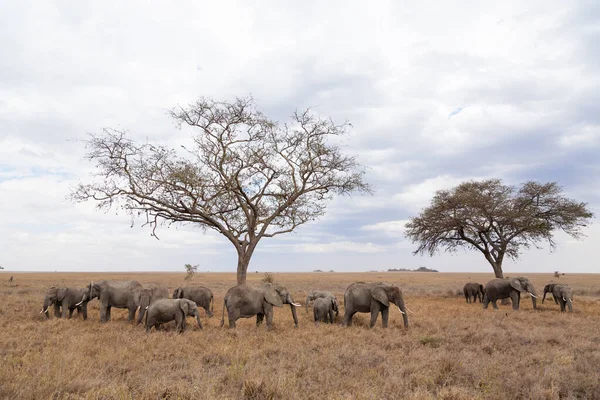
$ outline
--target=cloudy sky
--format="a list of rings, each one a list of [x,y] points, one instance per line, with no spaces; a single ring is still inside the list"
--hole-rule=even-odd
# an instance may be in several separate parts
[[[349,271],[426,266],[444,271],[492,271],[480,254],[467,253],[413,256],[414,246],[403,238],[403,224],[427,205],[435,190],[451,187],[466,179],[498,177],[514,185],[528,180],[559,181],[567,195],[588,203],[595,214],[600,211],[600,8],[597,1],[373,2],[266,1],[254,8],[247,2],[178,2],[178,7],[159,2],[18,1],[0,4],[0,263],[6,270],[80,271],[159,270],[182,271],[185,263],[198,264],[202,271],[235,271],[235,252],[226,239],[191,227],[160,229],[160,242],[138,224],[131,228],[129,216],[95,211],[93,204],[74,204],[66,199],[72,185],[86,179],[94,167],[83,159],[86,134],[110,127],[128,130],[131,138],[180,145],[187,133],[176,130],[165,110],[203,96],[226,100],[251,94],[270,117],[283,121],[297,108],[311,107],[318,114],[354,124],[346,149],[368,167],[368,178],[377,192],[372,196],[335,199],[324,218],[283,237],[262,241],[255,254],[249,271],[310,271],[317,269]],[[600,223],[595,219],[580,242],[558,234],[558,249],[552,254],[547,247],[526,252],[519,261],[505,263],[505,271],[600,272],[597,258],[600,241]]]

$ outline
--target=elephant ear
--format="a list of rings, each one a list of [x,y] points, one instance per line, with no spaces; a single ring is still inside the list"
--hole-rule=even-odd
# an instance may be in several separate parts
[[[510,279],[509,283],[514,289],[520,291],[518,292],[523,292],[525,289],[521,283],[521,281],[520,280],[516,278],[511,278],[513,279]]]
[[[61,302],[66,296],[67,294],[67,289],[62,288],[57,290],[57,301]]]
[[[280,297],[278,293],[275,289],[269,288],[271,289],[266,290],[264,296],[265,301],[266,301],[270,304],[276,307],[281,307],[284,305],[283,304]]]
[[[384,305],[384,306],[389,307],[389,300],[387,294],[383,288],[381,287],[373,287],[370,292],[373,298]]]
[[[184,315],[188,315],[190,309],[190,305],[188,301],[180,301],[180,307],[182,310],[184,314]]]

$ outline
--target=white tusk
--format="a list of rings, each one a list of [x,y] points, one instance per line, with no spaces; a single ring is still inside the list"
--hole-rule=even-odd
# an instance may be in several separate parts
[[[78,303],[74,305],[77,306],[78,306],[82,304],[83,302],[83,300]]]
[[[537,296],[536,296],[531,293],[529,293],[531,297],[532,295],[532,297],[537,299]]]
[[[404,312],[398,307],[397,307],[400,313],[404,315],[406,313]]]
[[[148,306],[146,306],[145,309],[146,311],[148,308]]]
[[[43,314],[44,313],[44,309],[42,309],[39,314]]]
[[[567,301],[563,296],[563,301],[567,302],[565,301]]]
[[[409,309],[406,307],[405,307],[407,311],[413,314],[415,313],[413,312]]]
[[[293,303],[291,304],[297,307],[301,307],[301,304],[295,303]]]
[[[39,313],[41,314],[46,313],[48,311],[49,307],[44,310],[43,308],[42,311]]]

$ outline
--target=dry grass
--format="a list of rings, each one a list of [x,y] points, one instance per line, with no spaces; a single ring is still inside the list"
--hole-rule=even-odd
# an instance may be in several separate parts
[[[396,282],[402,287],[407,305],[412,311],[409,330],[404,330],[399,312],[391,313],[390,329],[368,328],[368,315],[359,313],[352,328],[322,324],[317,328],[303,309],[297,309],[301,327],[294,329],[288,307],[276,310],[274,330],[256,329],[253,320],[240,320],[236,331],[219,328],[223,295],[236,282],[233,274],[197,274],[193,283],[208,285],[216,295],[215,318],[203,318],[204,330],[199,332],[190,322],[186,333],[178,336],[171,325],[167,331],[144,334],[142,327],[126,323],[126,310],[113,310],[112,322],[100,325],[97,299],[89,304],[89,320],[43,320],[40,314],[44,290],[51,285],[82,286],[91,279],[136,279],[142,283],[161,282],[172,288],[183,283],[184,274],[15,274],[14,284],[7,284],[8,275],[0,274],[0,399],[199,399],[425,399],[432,398],[455,399],[529,399],[600,398],[600,292],[600,275],[567,275],[559,279],[575,288],[574,314],[560,314],[552,299],[534,312],[528,299],[522,302],[522,310],[515,312],[503,305],[500,311],[482,310],[480,304],[466,304],[460,291],[468,279],[486,283],[491,274],[381,273],[347,274],[338,273],[274,274],[275,279],[289,288],[297,301],[304,302],[307,291],[315,288],[333,291],[341,300],[347,285],[356,280]],[[539,292],[553,275],[529,275]],[[250,274],[250,283],[261,281],[263,274]]]

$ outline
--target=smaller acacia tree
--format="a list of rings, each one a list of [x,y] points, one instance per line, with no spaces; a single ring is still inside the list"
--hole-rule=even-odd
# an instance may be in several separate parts
[[[355,158],[344,154],[335,139],[347,133],[348,124],[336,124],[330,119],[317,117],[308,110],[294,113],[289,124],[282,124],[270,119],[257,109],[251,97],[231,102],[221,102],[202,98],[188,107],[173,109],[170,114],[178,126],[190,126],[193,130],[193,145],[179,152],[172,148],[146,143],[139,144],[129,140],[123,132],[107,129],[100,135],[92,135],[87,142],[87,158],[96,164],[97,171],[91,183],[81,183],[72,191],[71,198],[76,201],[96,201],[99,208],[107,209],[118,203],[133,217],[141,217],[155,230],[160,223],[189,223],[218,232],[232,243],[238,255],[237,280],[239,284],[245,283],[248,266],[257,245],[261,239],[291,232],[301,225],[317,219],[325,213],[327,203],[333,196],[372,191],[364,179],[364,169]]]
[[[192,280],[194,276],[197,272],[199,265],[185,264],[186,275],[185,276],[185,280],[188,281]]]
[[[492,267],[497,278],[503,278],[502,264],[505,258],[518,259],[521,249],[536,245],[542,241],[546,241],[551,249],[555,248],[554,234],[555,230],[561,230],[578,239],[583,236],[581,229],[593,216],[585,204],[563,197],[561,187],[555,182],[543,184],[531,181],[524,184],[519,188],[504,184],[498,178],[489,180],[465,182],[450,190],[441,190],[436,193],[429,206],[406,224],[406,237],[419,245],[413,254],[428,253],[431,257],[440,249],[455,251],[459,248],[474,249],[481,252]]]

